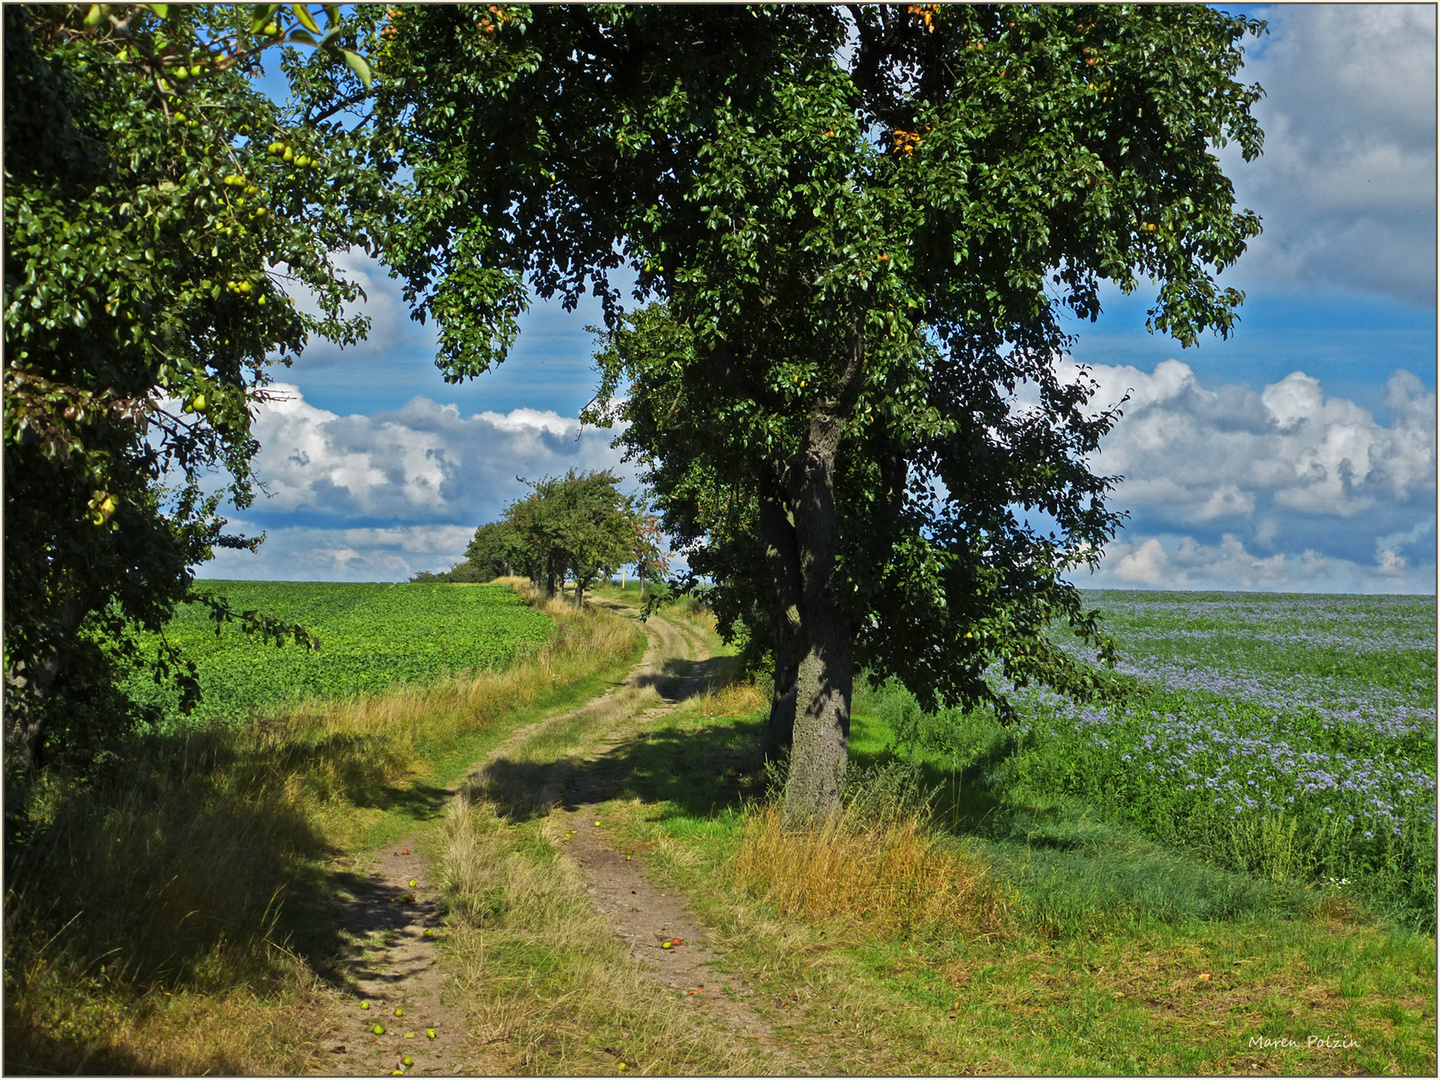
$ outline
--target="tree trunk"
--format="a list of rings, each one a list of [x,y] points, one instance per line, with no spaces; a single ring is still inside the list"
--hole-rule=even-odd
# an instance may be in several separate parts
[[[803,828],[823,820],[838,810],[847,761],[850,726],[850,705],[853,687],[853,637],[838,618],[819,618],[814,625],[814,632],[807,634],[807,647],[798,664],[796,677],[794,735],[781,824],[788,829]]]
[[[771,484],[760,494],[759,521],[773,593],[774,647],[774,682],[770,717],[766,735],[766,757],[772,760],[789,753],[793,743],[796,708],[796,678],[799,655],[800,611],[803,583],[792,515],[787,513],[775,486]]]
[[[57,684],[62,682],[69,662],[75,637],[90,609],[82,600],[72,599],[57,606],[55,618],[49,628],[53,644],[39,660],[32,657],[29,665],[23,660],[11,660],[5,671],[6,708],[5,713],[7,751],[15,756],[11,762],[27,773],[34,773],[43,766],[46,729],[46,703]]]
[[[843,428],[843,414],[835,402],[821,402],[812,416],[801,473],[794,486],[794,531],[803,582],[800,604],[800,645],[796,675],[794,735],[782,819],[785,829],[802,828],[823,820],[838,809],[847,760],[853,675],[853,631],[836,604],[833,588],[833,573],[838,554],[839,526],[835,502],[835,469]]]
[[[788,624],[782,620],[778,625],[774,654],[774,669],[772,701],[766,733],[766,760],[777,760],[789,754],[793,744],[796,709],[797,664],[793,639]]]

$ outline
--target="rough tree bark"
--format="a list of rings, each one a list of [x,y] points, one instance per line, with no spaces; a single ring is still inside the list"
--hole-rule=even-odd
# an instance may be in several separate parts
[[[839,552],[839,526],[835,495],[836,470],[847,418],[860,389],[864,351],[863,336],[852,330],[841,367],[833,384],[836,393],[818,402],[812,411],[798,467],[792,471],[790,487],[794,536],[801,571],[800,620],[794,735],[782,819],[785,829],[805,828],[829,816],[838,808],[847,761],[853,679],[855,630],[837,602],[834,590],[834,572]]]
[[[773,589],[771,612],[775,633],[772,702],[766,736],[766,757],[774,760],[788,755],[793,743],[796,703],[796,683],[799,654],[801,579],[799,553],[795,543],[794,526],[772,484],[761,496],[759,512],[760,529]]]

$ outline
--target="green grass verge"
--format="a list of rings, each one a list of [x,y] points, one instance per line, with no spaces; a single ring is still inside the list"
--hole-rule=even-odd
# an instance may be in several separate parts
[[[601,667],[589,674],[541,693],[529,706],[506,714],[503,721],[477,730],[465,732],[444,740],[429,740],[419,744],[421,772],[402,783],[411,792],[425,797],[454,786],[471,767],[519,728],[568,711],[621,684],[646,651],[646,636],[637,629],[628,650],[601,658]],[[364,852],[388,844],[416,828],[433,826],[443,815],[443,808],[436,808],[428,797],[399,800],[359,838],[354,847]]]
[[[745,801],[759,790],[759,719],[676,714],[637,736],[626,752],[633,767],[604,811],[627,850],[641,851],[657,880],[686,894],[756,993],[754,1002],[790,1045],[829,1072],[1104,1074],[1271,1072],[1320,1075],[1356,1072],[1435,1072],[1435,939],[1378,923],[1338,892],[1286,886],[1220,868],[1186,852],[1167,849],[1074,799],[1044,799],[1022,791],[938,791],[935,827],[981,859],[1012,898],[1010,928],[1003,934],[948,932],[932,926],[879,934],[850,922],[782,916],[763,894],[739,886],[734,870],[753,811]],[[857,786],[922,786],[936,775],[886,762],[887,733],[862,717],[856,726]]]

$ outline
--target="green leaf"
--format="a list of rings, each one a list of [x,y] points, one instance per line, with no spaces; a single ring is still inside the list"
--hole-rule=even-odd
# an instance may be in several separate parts
[[[312,45],[317,45],[316,39],[310,33],[305,30],[300,28],[295,28],[289,34],[286,40]]]
[[[292,4],[291,6],[297,18],[305,28],[316,34],[321,33],[319,26],[310,13],[306,4]]]
[[[147,5],[159,18],[164,19],[168,17],[169,4],[162,3]]]
[[[373,74],[370,66],[365,59],[358,54],[348,49],[340,49],[346,63],[360,79],[367,89],[371,87],[373,79]]]

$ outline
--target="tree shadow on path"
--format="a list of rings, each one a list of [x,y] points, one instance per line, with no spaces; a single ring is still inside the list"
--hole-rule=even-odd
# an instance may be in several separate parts
[[[640,733],[589,759],[564,758],[550,762],[529,762],[501,758],[491,762],[465,783],[469,796],[492,802],[503,816],[517,823],[543,816],[559,805],[569,809],[617,798],[634,798],[646,803],[669,803],[687,816],[704,817],[735,808],[754,794],[763,771],[762,720],[753,718],[724,721],[698,729],[670,727]],[[680,661],[675,664],[709,664],[713,661]]]

